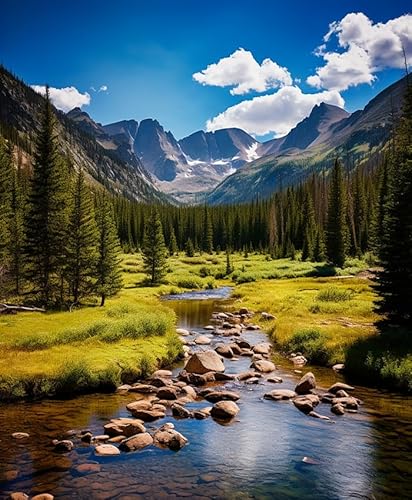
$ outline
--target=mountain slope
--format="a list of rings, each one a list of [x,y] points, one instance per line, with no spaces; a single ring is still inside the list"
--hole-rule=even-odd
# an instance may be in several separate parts
[[[206,199],[208,203],[215,204],[250,201],[258,197],[266,197],[283,187],[299,182],[315,171],[329,168],[336,157],[341,157],[350,168],[367,157],[378,153],[384,149],[392,129],[392,116],[399,115],[406,84],[405,78],[395,83],[376,96],[365,108],[350,115],[337,111],[334,106],[321,105],[314,108],[310,116],[299,124],[285,137],[260,147],[260,154],[263,150],[266,155],[246,165],[226,179],[209,194]],[[306,142],[309,146],[304,148]]]
[[[113,193],[123,194],[132,199],[144,201],[160,200],[165,201],[165,195],[160,192],[141,163],[137,160],[132,164],[122,160],[117,153],[116,148],[106,149],[99,143],[98,139],[101,135],[101,128],[85,113],[81,117],[77,111],[77,120],[72,119],[61,112],[55,110],[56,118],[56,132],[61,153],[70,157],[75,169],[83,168],[94,183],[104,186]],[[40,126],[40,119],[44,98],[4,68],[0,66],[0,133],[7,134],[13,141],[23,145],[26,154],[30,162],[32,142]]]

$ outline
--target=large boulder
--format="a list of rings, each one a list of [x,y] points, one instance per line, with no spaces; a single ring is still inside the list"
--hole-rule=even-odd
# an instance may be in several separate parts
[[[233,418],[238,414],[240,410],[236,403],[232,401],[218,401],[213,407],[211,411],[211,416],[216,419],[221,420],[229,420]]]
[[[138,420],[132,419],[115,419],[104,426],[105,433],[111,437],[121,436],[130,437],[139,433],[144,433],[145,429],[144,425]]]
[[[131,437],[125,440],[120,444],[120,448],[124,451],[131,451],[140,450],[144,448],[153,444],[153,440],[152,436],[148,433],[144,432]]]
[[[315,377],[312,372],[308,372],[301,378],[299,382],[295,388],[295,392],[300,395],[308,394],[312,391],[311,390],[316,388],[316,381]]]
[[[202,374],[209,372],[224,372],[225,367],[219,355],[214,351],[205,351],[203,352],[198,352],[192,355],[189,359],[185,367],[185,371],[189,373]]]

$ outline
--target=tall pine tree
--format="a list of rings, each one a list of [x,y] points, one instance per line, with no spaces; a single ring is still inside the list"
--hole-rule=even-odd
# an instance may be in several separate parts
[[[145,225],[145,232],[143,242],[142,250],[144,266],[144,272],[148,275],[150,283],[152,286],[161,282],[162,279],[166,273],[167,259],[167,249],[165,244],[161,221],[158,213],[156,209],[152,209]]]
[[[27,276],[33,288],[32,293],[40,304],[47,306],[60,304],[62,296],[62,279],[65,262],[64,248],[67,226],[67,191],[65,165],[58,153],[56,136],[54,131],[55,119],[47,88],[41,120],[41,127],[37,137],[34,158],[33,173],[29,198],[29,209],[26,221],[26,244]]]
[[[339,267],[343,267],[346,255],[346,242],[347,232],[346,219],[345,196],[342,167],[340,161],[336,159],[331,173],[327,219],[326,238],[326,251],[329,262]]]
[[[95,287],[95,292],[99,295],[101,300],[100,305],[104,306],[106,298],[114,295],[121,289],[122,285],[119,254],[120,252],[120,246],[114,221],[113,206],[105,193],[99,193],[96,198],[96,222],[98,233],[97,258],[95,276],[96,280]]]
[[[379,275],[376,289],[380,297],[378,304],[378,311],[385,314],[389,321],[403,324],[412,325],[412,85],[408,80],[401,120],[396,133],[395,149],[389,170],[389,192],[384,214],[382,242],[380,250],[381,262],[383,270]]]
[[[82,298],[87,296],[92,292],[97,259],[97,251],[96,247],[98,240],[98,236],[94,212],[93,200],[85,181],[84,173],[81,169],[76,175],[71,191],[71,201],[69,211],[68,233],[66,243],[67,258],[66,263],[66,272],[65,274],[68,284],[71,302],[78,303]]]

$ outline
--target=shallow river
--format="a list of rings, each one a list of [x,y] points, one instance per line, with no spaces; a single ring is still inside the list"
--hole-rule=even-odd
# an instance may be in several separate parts
[[[203,420],[174,420],[172,416],[145,426],[150,430],[167,421],[174,422],[176,429],[189,439],[189,445],[177,452],[151,447],[141,451],[106,459],[94,456],[92,447],[75,440],[75,450],[65,455],[54,453],[51,439],[67,437],[67,431],[89,429],[95,434],[103,434],[103,426],[111,418],[129,415],[125,407],[136,395],[104,394],[82,396],[68,401],[53,400],[31,403],[25,402],[0,406],[0,498],[7,498],[11,491],[23,491],[29,494],[48,492],[59,498],[105,499],[110,498],[245,498],[272,499],[412,498],[412,399],[371,389],[357,387],[354,395],[364,401],[358,413],[335,417],[330,412],[330,406],[322,403],[315,409],[320,413],[333,417],[333,423],[309,417],[298,411],[292,403],[267,401],[262,398],[264,393],[275,388],[293,388],[300,376],[294,372],[290,361],[274,356],[278,369],[276,375],[283,377],[283,384],[261,383],[254,386],[232,381],[225,386],[240,393],[240,414],[230,425],[220,425],[210,418]],[[210,322],[212,312],[230,307],[230,301],[224,300],[227,289],[206,296],[192,294],[166,301],[177,313],[179,326],[204,334],[202,327]],[[331,370],[312,367],[319,386],[325,388],[342,378]],[[240,357],[238,361],[225,360],[227,374],[248,370],[250,357]],[[78,477],[74,467],[85,462],[101,464],[100,472]],[[267,340],[264,332],[252,331],[241,335],[252,343]],[[29,432],[31,438],[21,441],[12,440],[10,434],[17,431]],[[208,402],[200,401],[187,406],[188,408],[210,406]]]

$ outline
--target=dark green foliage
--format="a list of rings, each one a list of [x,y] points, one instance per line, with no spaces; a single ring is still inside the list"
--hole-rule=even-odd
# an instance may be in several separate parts
[[[340,161],[337,159],[331,172],[331,182],[329,194],[328,215],[327,221],[326,240],[327,258],[333,264],[339,267],[343,267],[345,261],[346,251],[346,238],[347,234],[346,217],[345,189],[343,179],[342,167]]]
[[[98,237],[94,211],[93,201],[86,183],[83,171],[79,171],[76,175],[74,182],[72,183],[71,196],[68,218],[68,230],[66,244],[66,253],[67,255],[65,276],[69,285],[69,291],[70,299],[73,303],[77,303],[83,298],[91,294],[94,284],[94,280],[97,258],[97,246]]]
[[[143,241],[142,250],[144,266],[144,270],[147,275],[152,286],[161,282],[162,279],[166,273],[167,261],[167,247],[166,249],[163,233],[162,226],[159,215],[156,209],[152,209],[150,215],[145,224],[145,233]]]
[[[9,265],[9,270],[12,283],[11,290],[12,294],[19,295],[21,291],[24,269],[24,240],[25,236],[24,227],[24,215],[25,196],[22,189],[23,183],[21,179],[21,172],[14,169],[12,174],[11,191],[11,215],[9,223],[9,254],[10,258]]]
[[[193,257],[195,252],[193,243],[190,237],[188,239],[185,246],[186,257]]]
[[[315,216],[312,198],[309,190],[306,194],[304,203],[303,208],[303,235],[302,256],[302,260],[314,260],[314,256],[316,240],[316,227]]]
[[[107,195],[99,193],[96,198],[96,221],[98,233],[97,258],[95,279],[96,277],[95,292],[100,296],[101,300],[100,306],[103,306],[106,298],[114,295],[121,289],[122,283],[119,264],[120,263],[119,254],[120,248],[113,215],[113,206]]]
[[[408,84],[401,122],[395,136],[395,150],[391,158],[391,164],[388,172],[389,190],[384,208],[383,227],[380,250],[381,263],[383,270],[379,275],[376,289],[380,297],[378,308],[379,312],[385,315],[390,322],[412,325],[412,84]]]
[[[169,252],[171,256],[177,254],[179,249],[178,249],[176,237],[175,232],[173,227],[171,225],[170,229],[169,244]]]
[[[62,279],[65,262],[64,248],[67,225],[67,187],[66,164],[58,154],[54,125],[55,121],[51,104],[47,92],[41,123],[41,129],[37,137],[36,146],[29,198],[29,209],[26,221],[26,241],[27,279],[32,285],[32,293],[38,303],[47,306],[55,306],[62,303]]]

